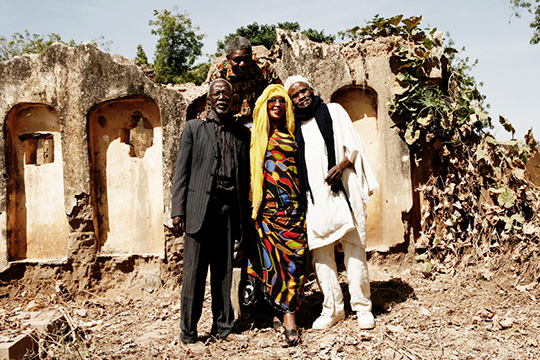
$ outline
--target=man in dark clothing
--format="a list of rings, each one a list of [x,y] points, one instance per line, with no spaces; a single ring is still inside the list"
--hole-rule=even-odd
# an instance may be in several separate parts
[[[197,324],[201,316],[208,266],[210,266],[213,322],[212,334],[228,340],[233,340],[239,336],[230,332],[235,321],[230,299],[233,261],[233,248],[235,240],[242,241],[248,232],[247,226],[250,208],[248,199],[249,187],[249,150],[250,138],[249,130],[234,121],[231,113],[232,85],[224,79],[217,79],[209,85],[209,100],[212,107],[205,120],[195,119],[186,122],[180,141],[177,159],[173,190],[171,215],[175,232],[179,235],[185,232],[183,276],[181,299],[181,339],[185,346],[197,351],[205,346],[198,341]]]

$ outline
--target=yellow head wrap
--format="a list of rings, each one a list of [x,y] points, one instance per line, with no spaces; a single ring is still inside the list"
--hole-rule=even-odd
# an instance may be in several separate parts
[[[283,97],[286,101],[286,130],[290,135],[294,136],[295,124],[292,102],[290,98],[282,85],[269,85],[263,92],[256,102],[253,114],[253,123],[250,148],[251,181],[252,211],[252,218],[256,219],[263,197],[263,184],[264,180],[263,171],[265,156],[267,148],[270,128],[267,106],[267,100],[272,97]]]

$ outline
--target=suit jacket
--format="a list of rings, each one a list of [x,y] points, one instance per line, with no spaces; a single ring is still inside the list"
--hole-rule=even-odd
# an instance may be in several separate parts
[[[215,131],[211,122],[194,119],[186,122],[184,129],[181,135],[177,158],[172,197],[171,217],[182,216],[185,220],[186,233],[191,234],[199,232],[204,221],[214,181],[214,175],[217,169],[219,148]],[[235,165],[236,192],[238,197],[238,201],[240,241],[247,238],[249,230],[249,214],[250,206],[248,198],[249,194],[249,157],[250,131],[241,124],[233,124],[230,129],[234,139],[233,144],[233,153]],[[209,113],[208,118],[214,115]]]

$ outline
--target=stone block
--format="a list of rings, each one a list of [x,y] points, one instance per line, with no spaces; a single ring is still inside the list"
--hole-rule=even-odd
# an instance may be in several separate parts
[[[37,344],[33,338],[32,334],[23,334],[8,342],[0,343],[0,360],[14,360],[23,359],[25,355],[31,353],[37,349]]]
[[[48,312],[38,315],[38,316],[25,321],[24,322],[30,325],[40,333],[46,333],[48,334],[57,332],[62,326],[64,324],[67,322],[64,316],[60,314],[56,314],[52,312]]]

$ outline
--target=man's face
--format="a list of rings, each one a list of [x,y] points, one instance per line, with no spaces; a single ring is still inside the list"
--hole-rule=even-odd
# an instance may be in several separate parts
[[[209,90],[209,96],[210,102],[212,109],[216,114],[221,115],[228,114],[231,106],[232,90],[230,86],[227,82],[223,81],[217,81],[212,84]]]
[[[288,93],[291,98],[293,105],[296,110],[303,109],[307,108],[313,101],[313,93],[309,86],[302,82],[297,82],[290,86]]]
[[[233,71],[235,75],[240,76],[245,76],[249,71],[251,65],[252,59],[252,54],[250,50],[244,49],[238,49],[240,50],[235,50],[229,55],[228,59],[231,65]]]

